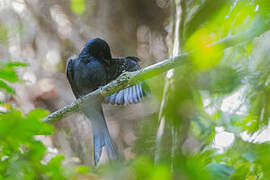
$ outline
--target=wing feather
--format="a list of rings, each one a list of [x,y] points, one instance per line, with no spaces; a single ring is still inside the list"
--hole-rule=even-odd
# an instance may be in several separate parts
[[[148,92],[147,94],[148,89],[147,88],[145,92],[144,86],[145,82],[140,82],[140,83],[120,91],[110,96],[106,97],[105,96],[104,102],[108,104],[122,105],[133,104],[141,102],[144,96],[148,96],[149,94]],[[111,70],[110,74],[111,80],[112,80],[116,78],[124,71],[135,71],[140,69],[140,67],[138,63],[140,61],[139,58],[131,56],[127,56],[129,57],[121,58],[113,58]]]
[[[78,98],[78,88],[76,86],[74,79],[74,65],[73,61],[74,61],[73,59],[69,59],[67,63],[66,70],[66,72],[67,78],[69,82],[73,92],[76,98]]]

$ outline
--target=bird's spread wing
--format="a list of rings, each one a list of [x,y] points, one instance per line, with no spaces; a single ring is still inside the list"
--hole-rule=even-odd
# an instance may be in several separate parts
[[[73,59],[69,59],[67,63],[66,70],[67,78],[71,86],[73,92],[77,99],[78,95],[78,90],[74,81],[74,66],[73,61],[74,61]]]
[[[123,105],[139,103],[143,98],[143,90],[141,84],[143,83],[140,83],[120,91],[119,92],[107,97],[105,97],[104,102],[109,104],[118,105]]]
[[[135,104],[141,102],[144,97],[147,96],[151,94],[150,89],[147,84],[144,81],[128,88],[122,90],[110,96],[106,97],[105,96],[104,102],[108,104],[119,105]],[[130,56],[122,59],[115,59],[115,63],[114,66],[118,66],[113,69],[118,69],[117,73],[118,72],[127,71],[135,71],[140,69],[140,67],[138,64],[139,59],[138,58]],[[118,76],[122,73],[119,73]],[[119,70],[120,67],[121,69]]]

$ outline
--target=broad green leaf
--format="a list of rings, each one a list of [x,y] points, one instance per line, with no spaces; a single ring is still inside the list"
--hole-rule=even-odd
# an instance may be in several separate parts
[[[35,119],[39,121],[40,121],[45,117],[49,115],[49,111],[41,109],[37,109],[39,108],[35,109],[28,113],[26,117],[27,118],[34,120]]]
[[[26,115],[25,123],[25,128],[30,130],[34,131],[36,135],[49,135],[51,134],[53,130],[53,126],[52,126],[49,124],[42,122],[41,120],[49,114],[49,112],[45,110],[40,109],[36,109],[30,112]],[[31,126],[27,125],[27,123],[31,124]]]
[[[34,110],[29,113],[24,117],[22,113],[17,110],[13,109],[9,112],[4,114],[0,114],[0,133],[1,137],[0,138],[9,139],[13,139],[19,142],[26,142],[30,140],[35,135],[49,135],[52,133],[53,129],[51,125],[41,122],[41,119],[46,116],[49,112],[42,110],[38,109]]]
[[[0,112],[0,138],[6,138],[4,137],[12,136],[13,132],[14,132],[18,131],[15,129],[19,126],[18,125],[17,123],[23,121],[24,119],[22,113],[20,111],[12,109],[10,112],[2,114]],[[21,136],[17,137],[20,138],[20,137]],[[17,132],[20,133],[22,132]]]
[[[51,159],[45,167],[44,169],[47,177],[49,179],[55,180],[62,179],[68,179],[68,177],[72,179],[73,173],[74,173],[71,169],[67,168],[65,168],[62,166],[62,162],[65,158],[64,156],[60,155]]]

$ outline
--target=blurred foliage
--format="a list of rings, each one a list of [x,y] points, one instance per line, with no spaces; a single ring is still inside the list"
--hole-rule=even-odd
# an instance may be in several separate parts
[[[77,166],[73,167],[65,165],[65,157],[59,154],[48,161],[43,160],[46,155],[46,147],[34,136],[39,135],[52,135],[53,127],[40,121],[49,113],[45,110],[35,109],[26,114],[14,106],[12,102],[0,103],[0,179],[129,179],[144,180],[189,179],[193,180],[200,179],[231,179],[235,180],[248,179],[270,179],[270,149],[269,138],[258,139],[264,133],[269,135],[270,97],[270,58],[270,35],[267,31],[261,36],[251,40],[250,37],[245,37],[242,43],[225,49],[224,45],[212,46],[208,45],[219,40],[241,34],[251,28],[255,30],[261,28],[269,19],[270,5],[269,0],[222,0],[218,1],[206,0],[191,0],[185,4],[186,11],[183,17],[184,23],[182,27],[184,32],[183,50],[191,53],[190,65],[174,69],[176,73],[168,92],[176,92],[168,95],[164,101],[165,107],[165,114],[168,119],[165,126],[161,147],[156,147],[156,133],[158,129],[158,110],[137,123],[136,134],[136,139],[132,149],[134,156],[128,160],[110,162],[93,169],[86,166]],[[0,61],[0,89],[11,96],[15,94],[13,83],[22,82],[17,73],[18,68],[23,68],[27,64],[11,61]],[[152,78],[149,83],[153,93],[154,104],[159,104],[162,95],[164,76]],[[86,10],[85,0],[70,0],[70,9],[76,15],[82,15]],[[0,44],[8,44],[9,30],[1,24],[0,29]],[[161,156],[158,162],[154,162],[156,149],[161,148]],[[141,31],[145,34],[149,33],[148,27],[142,27]],[[222,141],[226,142],[230,137],[230,142],[223,144],[218,144]],[[161,6],[166,6],[160,1],[156,1]],[[176,7],[184,4],[175,3]],[[184,124],[187,119],[189,124]],[[182,141],[178,144],[174,141]]]
[[[7,38],[8,34],[8,31],[6,27],[2,25],[0,27],[0,42],[3,44],[7,44],[8,42],[8,36]]]
[[[0,89],[4,89],[7,93],[14,94],[14,90],[5,82],[13,82],[11,83],[19,82],[19,79],[17,74],[14,68],[17,67],[21,67],[26,66],[26,64],[18,62],[15,62],[4,61],[0,62]]]
[[[193,1],[193,3],[180,4],[176,3],[176,6],[184,6],[187,10],[185,16],[181,16],[181,21],[185,21],[183,26],[185,34],[182,48],[186,51],[191,53],[191,66],[175,69],[173,80],[169,79],[170,85],[168,89],[168,94],[165,98],[164,114],[167,120],[161,147],[154,147],[161,149],[161,156],[158,164],[166,164],[171,168],[174,179],[268,179],[267,165],[269,161],[269,157],[262,157],[267,154],[269,137],[259,140],[259,136],[269,131],[269,92],[268,88],[269,80],[269,40],[269,31],[264,35],[250,41],[250,37],[261,29],[269,19],[269,4],[265,1],[248,1],[244,0],[228,1],[219,1],[215,2],[206,0],[207,1]],[[241,37],[243,43],[235,45],[231,42],[232,47],[224,49],[226,44],[210,45],[222,39],[228,40],[235,36]],[[156,140],[145,131],[144,138],[149,142]],[[223,146],[222,141],[226,142],[230,138],[230,142]],[[148,151],[153,153],[153,147],[149,147]],[[192,121],[189,127],[185,121]],[[180,143],[175,143],[175,136]],[[139,139],[144,146],[143,140]],[[250,34],[243,33],[250,32]]]
[[[56,179],[54,180],[65,179],[78,176],[85,173],[85,167],[88,173],[89,172],[89,168],[82,166],[75,169],[62,166],[63,156],[59,155],[51,159],[48,163],[42,162],[46,152],[46,148],[40,141],[35,139],[35,135],[51,135],[53,131],[52,125],[46,124],[40,121],[49,114],[49,111],[38,109],[33,110],[25,115],[19,110],[7,104],[0,104],[1,110],[5,109],[5,111],[0,113],[0,179]],[[25,64],[17,62],[4,61],[0,63],[1,70],[0,75],[2,79],[12,83],[20,81],[17,75],[15,67],[25,66]],[[7,90],[5,92],[15,94],[14,90],[3,81],[1,81],[0,88]]]
[[[85,9],[84,4],[84,0],[71,0],[71,8],[74,13],[78,14],[82,14],[83,13]]]

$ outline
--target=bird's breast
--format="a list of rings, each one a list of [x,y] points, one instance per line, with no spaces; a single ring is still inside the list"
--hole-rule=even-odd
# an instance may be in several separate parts
[[[75,71],[75,72],[74,76],[77,87],[79,87],[80,95],[84,95],[89,93],[90,92],[95,90],[101,86],[104,86],[106,83],[106,79],[107,75],[104,66],[100,63],[96,61],[90,61],[88,64],[81,62],[78,63],[77,68]]]

